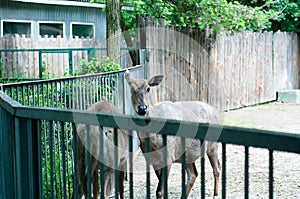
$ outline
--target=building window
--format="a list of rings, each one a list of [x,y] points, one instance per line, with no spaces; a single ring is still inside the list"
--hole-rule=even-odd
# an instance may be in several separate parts
[[[39,24],[39,34],[42,36],[48,35],[49,37],[52,36],[57,37],[59,34],[62,38],[64,35],[64,25],[63,23],[41,22]]]
[[[94,24],[89,24],[71,23],[71,33],[72,37],[77,37],[75,36],[81,37],[85,37],[83,38],[90,37],[90,38],[94,37]]]
[[[31,22],[15,21],[2,21],[3,32],[2,32],[1,36],[8,35],[15,35],[13,34],[25,35],[27,37],[31,37],[31,30],[32,26]]]

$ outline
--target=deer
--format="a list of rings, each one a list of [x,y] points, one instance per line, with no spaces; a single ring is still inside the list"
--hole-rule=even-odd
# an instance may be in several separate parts
[[[124,130],[118,129],[118,146],[115,146],[113,138],[114,136],[114,132],[113,128],[99,126],[80,124],[76,124],[77,148],[78,176],[78,194],[80,199],[84,195],[87,199],[87,177],[86,154],[85,150],[87,146],[86,141],[86,136],[87,130],[89,131],[90,149],[89,151],[91,155],[90,162],[91,168],[91,172],[93,188],[93,197],[98,198],[99,189],[98,176],[98,171],[100,163],[99,159],[100,147],[103,147],[104,155],[101,160],[104,166],[104,189],[104,193],[105,199],[108,199],[113,189],[114,183],[114,148],[117,147],[118,151],[118,164],[116,169],[119,169],[119,179],[118,179],[120,199],[124,199],[124,183],[123,185],[125,174],[126,162],[128,158],[128,132]],[[88,107],[87,111],[113,113],[122,114],[118,107],[107,101],[103,99],[103,100],[95,103]],[[99,138],[99,133],[103,133],[103,143],[100,143]]]
[[[203,102],[197,101],[180,101],[176,102],[166,101],[161,101],[151,106],[149,97],[151,88],[159,85],[162,81],[164,77],[163,75],[157,75],[147,79],[137,79],[130,76],[128,69],[125,73],[125,77],[130,89],[131,101],[135,114],[142,116],[147,116],[155,118],[182,120],[201,123],[220,124],[220,119],[219,112],[211,106]],[[163,151],[162,153],[163,144],[162,135],[149,132],[138,132],[138,137],[140,141],[140,147],[143,154],[147,153],[146,148],[146,138],[149,137],[150,147],[150,163],[152,166],[159,181],[156,190],[156,198],[159,199],[164,197],[163,169]],[[186,138],[185,141],[186,165],[187,181],[185,186],[186,188],[186,193],[182,193],[188,197],[198,175],[195,161],[200,158],[201,141],[196,139]],[[218,198],[218,187],[220,179],[221,165],[218,158],[218,143],[205,140],[202,146],[208,157],[213,170],[214,180],[214,199]],[[168,177],[172,163],[182,163],[181,156],[181,138],[177,136],[167,136],[167,175]]]

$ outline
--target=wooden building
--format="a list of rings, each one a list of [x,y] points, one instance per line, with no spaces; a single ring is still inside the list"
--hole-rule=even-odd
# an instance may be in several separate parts
[[[57,37],[59,35],[63,38],[71,38],[76,36],[83,37],[92,37],[98,39],[105,39],[106,35],[106,16],[103,10],[105,5],[102,3],[90,3],[89,0],[0,0],[0,37],[9,34],[15,34],[26,35],[26,37],[31,37],[36,38],[40,36],[45,36],[45,35]],[[126,7],[122,9],[131,9]]]

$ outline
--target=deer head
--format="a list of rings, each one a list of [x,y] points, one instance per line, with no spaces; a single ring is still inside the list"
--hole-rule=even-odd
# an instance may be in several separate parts
[[[130,87],[131,97],[132,104],[134,109],[137,114],[143,116],[149,113],[149,103],[148,96],[150,92],[150,87],[152,87],[156,86],[160,84],[164,77],[165,76],[161,75],[154,76],[149,79],[137,79],[130,77],[130,72],[127,70],[125,74],[125,78],[127,81]]]

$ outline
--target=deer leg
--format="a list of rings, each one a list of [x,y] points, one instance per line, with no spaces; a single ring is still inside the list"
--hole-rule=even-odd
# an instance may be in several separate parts
[[[85,156],[83,155],[78,154],[78,159],[77,157],[78,163],[78,192],[78,194],[79,192],[81,197],[84,193],[84,195],[87,196],[87,182],[86,173],[85,160]]]
[[[92,178],[93,190],[93,198],[98,198],[98,194],[100,190],[98,178],[98,167],[94,170]]]
[[[97,159],[92,156],[91,157],[91,181],[93,189],[92,190],[93,194],[93,198],[98,198],[99,191],[100,189],[99,185],[98,172],[99,163]],[[88,186],[90,186],[89,184]]]
[[[125,175],[127,172],[125,171],[127,171],[126,167],[127,169],[127,165],[125,162],[124,164],[120,166],[119,173],[119,177],[118,181],[119,185],[119,191],[120,199],[124,199],[124,185]]]
[[[220,179],[221,167],[221,165],[219,161],[217,152],[218,150],[217,144],[216,144],[211,147],[208,146],[207,151],[207,155],[209,159],[211,165],[213,169],[214,181],[214,198],[218,198],[218,187]]]
[[[125,172],[123,171],[119,171],[119,183],[118,181],[119,185],[119,191],[120,199],[124,199],[124,186]]]
[[[159,181],[157,186],[156,193],[157,198],[159,198],[159,197],[162,193],[162,184],[161,177],[162,169],[155,169],[155,173]]]
[[[163,174],[162,170],[164,169],[157,169],[156,171],[155,169],[156,176],[157,176],[159,181],[156,191],[156,195],[157,199],[159,199],[163,198],[164,194],[164,187],[166,183],[164,183]],[[167,181],[168,179],[171,167],[171,165],[167,167],[167,179],[164,179]]]
[[[78,183],[78,198],[81,198],[83,195],[82,189],[80,183]],[[73,187],[73,191],[71,197],[71,199],[74,199],[75,198],[74,193],[74,185]],[[74,184],[74,172],[71,176],[71,177],[73,181],[73,186]]]
[[[198,175],[198,174],[195,163],[194,162],[191,164],[187,164],[186,167],[187,174],[188,176],[187,175],[188,178],[186,186],[186,198],[188,198],[190,192],[193,186]]]

